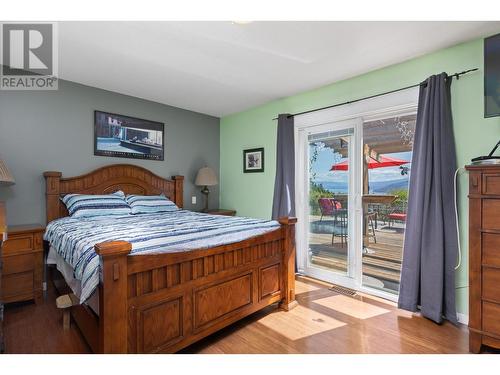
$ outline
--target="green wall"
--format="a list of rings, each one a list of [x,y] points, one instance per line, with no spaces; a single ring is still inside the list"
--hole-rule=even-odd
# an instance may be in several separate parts
[[[443,72],[452,73],[479,66],[480,71],[464,76],[452,84],[452,104],[458,165],[463,166],[473,157],[488,153],[500,136],[500,117],[487,119],[483,118],[483,39],[465,43],[418,58],[297,95],[277,100],[250,110],[223,117],[220,123],[220,191],[221,207],[237,209],[239,215],[269,218],[271,214],[275,169],[276,121],[271,120],[279,113],[292,113],[333,104],[390,90],[420,82],[432,74]],[[459,178],[459,209],[462,247],[464,255],[462,265],[457,273],[457,308],[460,313],[468,314],[467,243],[467,176],[463,173]],[[242,149],[255,147],[265,147],[265,173],[242,173]]]

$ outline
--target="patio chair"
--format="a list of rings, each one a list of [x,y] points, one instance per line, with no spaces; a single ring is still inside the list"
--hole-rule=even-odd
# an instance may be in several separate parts
[[[406,221],[406,212],[399,212],[395,211],[391,213],[388,216],[389,221],[388,222],[390,228],[392,222],[394,224],[395,221],[399,221],[405,223]]]
[[[338,210],[342,209],[342,206],[340,202],[334,198],[319,198],[318,201],[319,207],[321,212],[321,216],[320,221],[322,221],[324,215],[325,216],[330,216],[334,217],[334,222],[336,223],[337,222],[337,218]]]
[[[340,237],[341,247],[347,244],[347,213],[346,209],[343,209],[341,202],[334,198],[319,198],[318,201],[321,213],[320,221],[322,221],[323,216],[330,216],[334,218],[334,223],[332,233],[332,246],[334,243],[335,236]]]
[[[347,210],[341,208],[336,210],[335,217],[335,222],[334,227],[332,233],[332,245],[334,245],[334,240],[336,236],[340,238],[341,247],[345,247],[343,246],[347,244],[348,233],[347,229],[348,225],[347,224]],[[337,214],[341,218],[337,222]]]

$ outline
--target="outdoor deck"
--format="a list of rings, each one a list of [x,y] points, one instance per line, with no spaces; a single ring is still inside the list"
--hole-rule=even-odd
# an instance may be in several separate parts
[[[390,226],[386,223],[380,222],[375,230],[376,244],[372,236],[369,237],[368,245],[363,254],[363,282],[365,285],[389,291],[397,292],[399,287],[403,243],[404,237],[404,224],[398,223]],[[347,245],[341,243],[340,237],[336,236],[332,246],[332,231],[335,227],[331,225],[331,220],[322,219],[324,223],[318,231],[319,233],[310,233],[309,241],[310,247],[310,260],[313,265],[342,273],[347,272]],[[311,216],[311,222],[319,222],[319,217],[315,216]],[[330,225],[331,229],[328,234],[328,225]]]

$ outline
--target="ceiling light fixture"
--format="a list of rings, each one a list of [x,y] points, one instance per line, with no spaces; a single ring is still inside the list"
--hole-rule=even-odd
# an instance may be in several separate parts
[[[240,25],[246,25],[251,23],[254,21],[250,21],[241,20],[237,21],[232,21],[233,24]]]

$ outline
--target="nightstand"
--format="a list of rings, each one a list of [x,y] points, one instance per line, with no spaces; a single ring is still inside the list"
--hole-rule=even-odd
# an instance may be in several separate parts
[[[1,285],[2,285],[2,301],[6,303],[30,300],[34,299],[36,303],[41,302],[42,296],[43,268],[43,233],[46,227],[36,224],[29,225],[7,226],[7,240],[3,243],[2,250],[2,259],[3,265]]]
[[[235,216],[236,214],[236,210],[222,209],[211,209],[207,211],[208,214],[215,215],[231,216]]]

